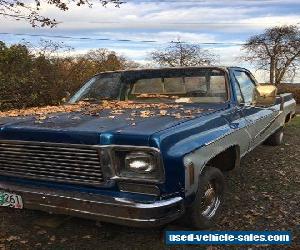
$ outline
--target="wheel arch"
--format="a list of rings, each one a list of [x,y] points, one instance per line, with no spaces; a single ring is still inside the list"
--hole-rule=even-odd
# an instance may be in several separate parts
[[[196,190],[197,190],[199,177],[205,168],[212,166],[217,168],[223,171],[228,171],[240,166],[240,146],[237,144],[232,144],[222,148],[217,147],[214,151],[209,153],[209,149],[201,148],[194,151],[188,154],[184,157],[185,177],[185,195],[188,196],[195,194]]]
[[[227,171],[232,170],[240,165],[240,149],[239,145],[233,145],[220,152],[209,160],[206,164],[208,166],[212,166],[217,168],[221,170],[222,171]]]
[[[288,113],[285,117],[285,122],[283,123],[287,124],[291,121],[293,117],[292,112]]]

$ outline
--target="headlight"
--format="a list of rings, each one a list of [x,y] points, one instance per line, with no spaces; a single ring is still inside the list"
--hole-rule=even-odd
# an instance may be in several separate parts
[[[148,181],[155,182],[160,182],[164,180],[164,170],[162,164],[161,156],[159,151],[148,148],[144,148],[141,150],[138,148],[134,148],[130,149],[114,149],[114,164],[116,171],[117,178],[125,179],[138,180]]]
[[[125,158],[125,168],[126,168],[130,170],[135,171],[140,173],[144,173],[151,172],[155,170],[155,163],[153,158],[150,154],[142,152],[136,152],[134,153],[129,153]]]

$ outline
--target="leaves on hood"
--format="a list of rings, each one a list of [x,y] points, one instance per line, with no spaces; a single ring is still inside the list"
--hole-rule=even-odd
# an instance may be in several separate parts
[[[160,114],[161,116],[165,116],[167,114],[167,110],[160,110]]]
[[[18,109],[2,112],[0,112],[0,117],[13,117],[34,116],[36,120],[35,123],[43,123],[44,120],[49,119],[55,117],[54,113],[55,114],[62,113],[69,113],[76,112],[81,113],[87,115],[95,116],[99,116],[101,111],[107,110],[109,113],[107,116],[108,118],[113,119],[125,113],[125,110],[131,110],[131,114],[132,119],[129,120],[134,120],[134,117],[139,117],[146,118],[156,116],[169,116],[174,117],[178,119],[187,118],[194,118],[198,114],[203,112],[203,109],[195,108],[188,108],[178,104],[156,103],[138,103],[131,101],[107,101],[105,100],[98,104],[93,104],[86,102],[80,102],[75,104],[71,104],[56,106],[35,107],[31,108],[16,110]],[[69,119],[75,120],[79,120],[80,116],[77,115]]]
[[[76,104],[61,105],[59,106],[54,106],[36,107],[24,109],[16,109],[3,112],[0,112],[0,117],[9,117],[30,116],[34,116],[39,120],[44,120],[47,118],[46,115],[57,113],[63,113],[78,112],[85,111],[83,110],[89,106],[89,104],[84,102],[80,102]]]

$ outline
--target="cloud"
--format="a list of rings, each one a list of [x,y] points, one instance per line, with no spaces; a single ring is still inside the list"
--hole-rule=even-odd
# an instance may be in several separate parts
[[[104,8],[99,4],[94,4],[93,9],[86,6],[78,7],[72,6],[69,11],[63,12],[52,6],[43,4],[41,14],[63,22],[55,30],[55,32],[65,31],[68,32],[75,32],[83,34],[99,30],[101,31],[114,30],[130,31],[134,30],[143,32],[143,30],[152,31],[169,31],[173,31],[198,32],[203,30],[216,31],[222,31],[226,30],[240,32],[245,32],[249,29],[257,28],[258,24],[255,18],[262,18],[264,22],[260,23],[260,28],[268,27],[279,21],[289,24],[299,22],[299,13],[293,15],[289,14],[285,16],[280,14],[280,10],[269,10],[268,6],[264,6],[265,3],[275,3],[281,6],[287,6],[277,1],[241,1],[237,4],[232,4],[232,1],[223,1],[221,4],[214,0],[212,1],[202,1],[182,2],[178,1],[166,2],[158,2],[130,1],[119,8],[115,8],[111,6]],[[4,21],[0,24],[0,28],[5,30],[19,28],[24,29],[27,25],[27,30],[29,26],[23,22],[11,22],[8,28],[6,24],[8,19],[2,19]],[[267,19],[273,17],[272,21]]]
[[[184,41],[195,43],[228,43],[228,45],[202,45],[220,55],[220,63],[226,65],[240,65],[244,66],[243,62],[237,61],[236,58],[241,55],[240,47],[231,45],[231,43],[241,43],[254,34],[261,32],[266,28],[276,25],[300,23],[300,5],[299,0],[242,0],[238,1],[226,0],[221,1],[217,0],[187,0],[183,1],[169,0],[154,1],[146,0],[141,1],[127,0],[127,3],[118,8],[111,6],[104,8],[99,4],[95,3],[93,8],[72,6],[69,11],[60,11],[50,5],[42,5],[42,14],[63,22],[53,29],[31,28],[29,24],[23,21],[18,22],[9,18],[0,17],[0,32],[23,33],[54,35],[61,35],[77,37],[109,38],[113,41],[101,41],[70,39],[62,39],[69,45],[75,48],[73,53],[84,52],[90,49],[102,48],[106,47],[140,62],[147,62],[147,56],[150,51],[167,45],[167,43],[180,37]],[[5,35],[0,35],[0,39],[10,43],[20,41],[23,36]],[[126,39],[139,41],[144,40],[155,40],[157,43],[123,42],[115,40]],[[28,41],[37,42],[39,38],[25,37]],[[252,69],[252,65],[244,65]]]

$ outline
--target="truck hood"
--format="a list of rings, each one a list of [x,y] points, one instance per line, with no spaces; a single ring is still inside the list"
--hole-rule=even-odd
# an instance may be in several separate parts
[[[13,117],[4,117],[0,118],[0,139],[5,140],[31,140],[55,142],[90,144],[96,144],[103,143],[100,139],[100,134],[107,134],[116,135],[120,137],[129,135],[134,136],[137,140],[143,138],[140,144],[144,144],[153,133],[169,128],[190,119],[210,113],[223,107],[218,106],[204,107],[183,106],[177,110],[167,110],[151,109],[151,111],[137,109],[123,110],[119,113],[108,109],[91,114],[87,114],[80,112],[62,112],[39,116],[34,115]]]

